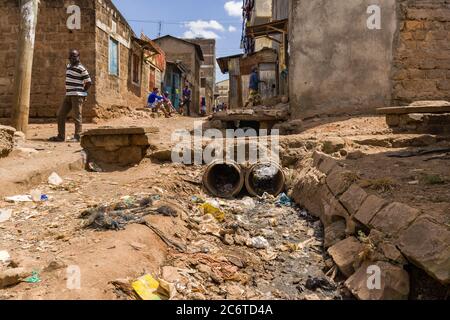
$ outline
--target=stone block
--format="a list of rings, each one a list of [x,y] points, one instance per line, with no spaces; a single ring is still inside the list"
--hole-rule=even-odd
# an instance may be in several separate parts
[[[389,203],[383,199],[379,197],[374,195],[369,195],[365,200],[355,215],[354,218],[366,226],[370,226],[370,222],[373,218],[382,208]]]
[[[407,300],[409,296],[410,288],[409,274],[402,268],[387,262],[380,261],[375,263],[365,262],[345,283],[345,285],[352,293],[356,297],[360,300]],[[380,277],[379,286],[377,286],[376,279],[376,274],[377,270],[380,271]]]
[[[124,165],[132,164],[136,164],[142,161],[144,154],[142,147],[138,146],[132,146],[130,147],[126,147],[122,148],[117,152],[118,162],[119,164]]]
[[[439,224],[426,217],[420,217],[407,229],[401,232],[399,239],[399,247],[401,251],[408,259],[408,260],[424,270],[434,278],[445,284],[450,284],[450,231],[448,226]]]
[[[130,145],[130,140],[128,135],[122,135],[116,134],[118,135],[93,135],[89,136],[90,140],[95,147],[121,147]]]
[[[339,165],[338,164],[337,160],[334,158],[321,152],[315,151],[313,155],[313,165],[320,171],[325,174],[329,174],[335,166]]]
[[[359,209],[367,197],[368,196],[366,192],[359,186],[355,184],[354,184],[340,197],[340,201],[350,214],[350,215],[354,215]]]
[[[418,209],[413,208],[401,203],[395,202],[390,204],[377,213],[370,223],[373,227],[383,232],[388,235],[393,236],[398,234],[398,232],[406,228],[419,216],[420,212]]]
[[[89,136],[91,135],[95,136],[102,135],[134,135],[154,133],[159,133],[159,128],[153,127],[99,127],[101,128],[92,129],[85,132],[82,134]]]
[[[346,277],[350,277],[355,271],[355,266],[359,260],[359,255],[364,249],[364,245],[358,240],[354,237],[350,237],[342,241],[341,241],[328,249],[328,252],[335,262],[339,269]]]
[[[331,191],[335,196],[339,196],[345,192],[350,186],[352,182],[348,180],[348,176],[352,174],[352,172],[344,169],[336,165],[328,176],[326,180],[326,182]]]
[[[332,246],[345,239],[346,235],[346,221],[344,220],[339,220],[337,221],[332,223],[326,227],[325,226],[324,233],[324,244],[325,248],[328,248]]]
[[[140,146],[149,146],[153,143],[150,142],[156,138],[150,134],[140,134],[138,135],[131,135],[130,138],[130,143],[131,145]]]

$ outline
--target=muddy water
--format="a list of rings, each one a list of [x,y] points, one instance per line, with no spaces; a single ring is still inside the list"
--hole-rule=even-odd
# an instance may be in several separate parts
[[[176,254],[169,259],[171,264],[185,271],[183,276],[189,280],[184,281],[185,285],[178,285],[178,299],[341,299],[337,284],[325,274],[331,266],[323,249],[323,233],[321,223],[306,212],[295,206],[282,206],[272,197],[268,196],[260,199],[245,198],[241,200],[231,200],[223,201],[209,198],[208,202],[220,207],[225,213],[225,220],[220,222],[194,210],[189,218],[195,225],[189,239],[189,254]]]

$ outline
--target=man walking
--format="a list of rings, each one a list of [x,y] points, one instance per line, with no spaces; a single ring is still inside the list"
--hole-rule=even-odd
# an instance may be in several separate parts
[[[260,97],[259,90],[259,83],[265,83],[265,81],[261,81],[259,77],[258,70],[256,66],[252,68],[252,72],[250,76],[249,89],[249,96],[244,108],[247,108],[249,104],[252,104],[252,106],[256,106],[261,104],[262,102],[261,95]]]
[[[79,142],[82,130],[82,107],[87,98],[88,91],[92,84],[92,81],[87,70],[80,62],[80,53],[76,50],[71,50],[69,54],[69,63],[66,70],[66,95],[63,103],[58,112],[58,136],[49,139],[50,141],[59,142],[64,142],[66,139],[65,131],[66,127],[66,121],[68,114],[72,111],[75,124],[75,135],[71,142]]]

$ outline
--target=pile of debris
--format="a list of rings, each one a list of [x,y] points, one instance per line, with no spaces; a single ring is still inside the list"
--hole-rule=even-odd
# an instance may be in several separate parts
[[[173,299],[191,299],[195,300],[216,299],[281,299],[326,300],[343,298],[333,278],[337,273],[331,260],[323,250],[323,232],[321,222],[296,206],[285,194],[275,197],[266,194],[258,198],[245,197],[239,200],[221,200],[204,198],[200,196],[192,196],[189,202],[179,199],[190,209],[188,215],[183,218],[189,231],[181,240],[185,246],[185,253],[181,250],[170,251],[167,261],[167,265],[162,267],[159,275],[154,275],[154,279],[159,279],[173,285],[170,295]]]

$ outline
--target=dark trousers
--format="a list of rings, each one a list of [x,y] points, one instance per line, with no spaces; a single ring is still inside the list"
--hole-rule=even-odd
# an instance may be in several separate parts
[[[74,137],[79,139],[82,132],[82,107],[86,97],[74,96],[66,96],[63,103],[60,108],[58,112],[58,137],[66,139],[65,138],[66,120],[68,115],[72,110],[73,114],[73,117],[75,125],[75,133]]]

